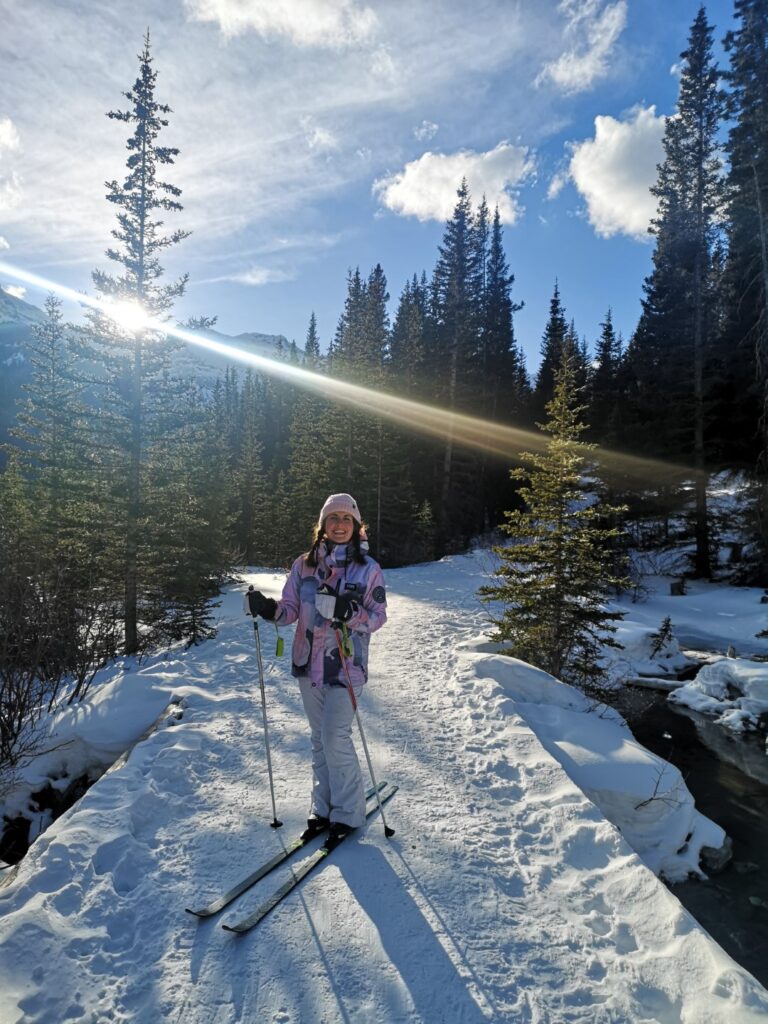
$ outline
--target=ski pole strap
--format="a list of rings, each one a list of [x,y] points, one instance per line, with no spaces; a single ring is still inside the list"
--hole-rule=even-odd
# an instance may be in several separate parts
[[[281,657],[284,652],[284,639],[280,634],[279,629],[276,622],[272,621],[275,629],[276,639],[275,657]]]
[[[346,624],[342,622],[340,629],[342,636],[342,647],[344,654],[348,657],[353,657],[354,653],[354,647],[353,642]]]
[[[352,685],[343,645],[341,628],[335,628],[334,631],[336,638],[339,651],[340,659],[346,679],[346,687],[355,712],[357,712],[357,702],[353,686]]]

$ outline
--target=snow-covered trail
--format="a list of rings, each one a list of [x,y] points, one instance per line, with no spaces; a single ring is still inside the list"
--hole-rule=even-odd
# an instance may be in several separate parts
[[[218,640],[143,668],[148,685],[162,685],[184,695],[184,717],[135,748],[126,766],[105,777],[34,845],[11,886],[0,890],[0,1024],[53,1024],[60,1021],[210,1024],[336,1024],[480,1024],[484,1022],[715,1023],[768,1020],[768,993],[721,951],[646,867],[546,750],[490,676],[483,677],[456,646],[482,632],[483,613],[474,594],[482,579],[482,555],[389,572],[390,621],[372,641],[371,680],[360,707],[377,774],[402,786],[386,812],[397,836],[387,842],[378,817],[251,933],[238,939],[219,927],[258,904],[276,880],[264,880],[218,919],[200,923],[182,910],[245,875],[301,829],[309,787],[307,732],[297,686],[288,673],[288,660],[266,659],[270,726],[280,831],[270,830],[271,813],[251,626],[241,616],[239,593],[225,596]],[[282,579],[259,573],[248,579],[276,595]],[[272,647],[272,627],[261,625],[265,651]]]

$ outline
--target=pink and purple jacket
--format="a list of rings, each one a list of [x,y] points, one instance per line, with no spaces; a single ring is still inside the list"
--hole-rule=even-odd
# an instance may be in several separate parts
[[[340,659],[336,635],[330,621],[322,617],[315,608],[315,593],[321,585],[329,586],[334,592],[351,597],[356,606],[352,616],[346,623],[355,653],[347,661],[351,683],[356,688],[367,681],[368,650],[370,635],[386,623],[386,593],[382,571],[377,562],[366,555],[364,564],[357,563],[348,554],[346,545],[333,545],[322,543],[318,551],[318,566],[307,566],[303,555],[296,559],[292,566],[275,613],[275,622],[279,625],[288,625],[298,620],[292,650],[292,671],[295,676],[310,676],[313,685],[346,685],[346,677]]]

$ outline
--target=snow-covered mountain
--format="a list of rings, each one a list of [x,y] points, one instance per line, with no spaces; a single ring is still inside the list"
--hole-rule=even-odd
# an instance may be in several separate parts
[[[45,318],[43,310],[32,304],[11,294],[0,286],[0,444],[8,440],[10,427],[14,424],[18,400],[22,394],[23,385],[28,381],[31,373],[28,351],[34,326],[43,322]],[[183,377],[193,377],[204,386],[212,385],[215,380],[233,360],[205,348],[183,343],[173,356],[172,372]],[[219,342],[269,358],[275,358],[281,350],[287,354],[288,342],[284,336],[263,334],[254,332],[231,336],[208,329],[204,334]]]
[[[0,286],[0,330],[38,323],[44,319],[44,314],[42,310],[30,303],[13,295]]]
[[[183,345],[173,354],[173,372],[183,377],[192,376],[203,384],[213,382],[217,376],[223,372],[227,365],[235,363],[235,359],[189,343]],[[208,338],[244,351],[268,358],[276,358],[282,349],[283,356],[287,356],[288,342],[284,335],[270,335],[252,332],[231,336],[209,329],[202,333]]]
[[[37,307],[11,294],[0,286],[0,443],[8,440],[8,431],[15,418],[17,398],[21,395],[23,385],[29,377],[30,367],[26,354],[33,327],[44,320],[44,312]]]

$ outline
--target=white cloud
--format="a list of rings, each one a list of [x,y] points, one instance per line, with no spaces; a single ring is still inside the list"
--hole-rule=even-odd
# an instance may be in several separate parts
[[[552,178],[548,187],[547,198],[551,200],[557,197],[570,179],[570,171],[558,171]]]
[[[394,58],[389,50],[383,47],[379,47],[371,54],[370,63],[370,68],[372,75],[386,83],[391,84],[395,82],[398,74],[398,68]]]
[[[304,131],[307,144],[310,150],[325,151],[331,151],[339,148],[339,142],[336,136],[329,130],[314,123],[311,117],[307,116],[301,119],[301,126]]]
[[[10,249],[10,244],[4,237],[0,235],[0,251]]]
[[[468,150],[462,150],[449,155],[427,152],[418,159],[407,164],[402,172],[374,181],[373,192],[384,206],[404,216],[413,216],[422,221],[432,220],[445,221],[452,215],[456,202],[456,191],[465,177],[473,198],[477,201],[484,194],[491,209],[498,205],[502,220],[507,224],[514,224],[522,212],[517,199],[510,191],[520,186],[523,181],[533,173],[534,162],[527,148],[503,142],[490,151],[478,153]]]
[[[439,129],[439,125],[426,119],[412,131],[417,140],[424,142],[431,140],[435,136]]]
[[[196,283],[201,284],[208,284],[224,282],[233,282],[258,287],[274,283],[279,283],[295,279],[295,273],[292,271],[261,266],[254,266],[247,270],[201,280]]]
[[[17,129],[10,117],[0,118],[0,212],[7,211],[17,206],[21,198],[21,180],[17,171],[11,166],[4,170],[10,155],[19,151],[21,147],[20,137]]]
[[[609,59],[616,43],[627,23],[627,0],[619,0],[604,7],[601,0],[562,0],[558,9],[566,17],[565,38],[572,43],[557,59],[546,64],[537,79],[537,85],[548,79],[565,93],[575,93],[587,90],[598,80],[605,77],[609,71]]]
[[[20,149],[20,138],[17,130],[13,122],[8,116],[0,120],[0,157],[2,157],[3,151],[13,151]]]
[[[301,47],[323,47],[338,49],[364,42],[373,36],[378,20],[373,10],[352,0],[291,0],[287,3],[274,0],[183,0],[192,20],[203,22],[217,22],[224,36],[229,38],[253,31],[265,39],[284,38]]]
[[[657,176],[657,166],[663,159],[662,139],[666,118],[656,115],[654,105],[647,108],[636,107],[629,112],[626,121],[607,116],[595,117],[595,137],[573,145],[568,174],[586,201],[588,218],[598,235],[606,238],[621,233],[637,239],[646,239],[649,225],[657,210],[657,200],[649,191]]]
[[[9,295],[18,299],[23,299],[26,293],[26,289],[22,286],[12,285],[3,285],[2,290]]]

